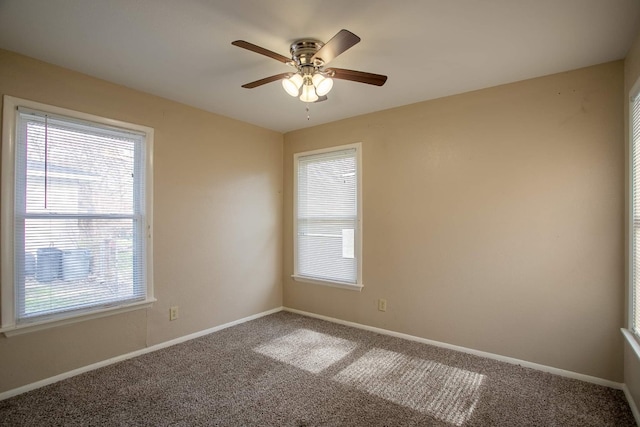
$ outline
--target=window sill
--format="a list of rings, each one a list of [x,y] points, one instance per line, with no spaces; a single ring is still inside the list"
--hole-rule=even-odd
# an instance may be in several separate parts
[[[0,328],[0,333],[3,333],[6,337],[10,337],[14,336],[56,327],[108,316],[131,311],[149,308],[157,299],[147,299],[147,300],[120,306],[101,309],[93,311],[89,313],[79,313],[62,318],[54,319],[50,319],[34,322],[15,325],[10,325],[6,327]]]
[[[622,333],[624,337],[625,337],[631,348],[634,352],[639,361],[640,359],[640,343],[638,339],[630,330],[623,328],[621,328]]]
[[[355,284],[343,282],[324,280],[317,279],[303,276],[293,275],[291,277],[296,281],[306,283],[326,286],[357,291],[361,291],[364,286],[361,284]]]

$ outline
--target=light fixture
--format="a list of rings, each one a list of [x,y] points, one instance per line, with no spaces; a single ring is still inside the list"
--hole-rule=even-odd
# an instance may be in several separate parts
[[[317,101],[319,97],[316,93],[316,91],[311,79],[306,79],[306,80],[302,88],[302,93],[299,98],[302,102],[311,103]]]
[[[302,102],[309,103],[325,100],[327,95],[332,88],[335,71],[330,69],[326,71],[324,68],[326,61],[332,53],[328,50],[321,56],[317,55],[322,52],[323,43],[317,40],[307,39],[301,39],[292,44],[290,50],[292,57],[292,61],[285,62],[297,70],[292,74],[284,74],[282,81],[283,87],[288,94],[292,96],[297,96]]]
[[[308,103],[317,101],[319,97],[324,96],[329,93],[333,85],[333,80],[322,71],[316,68],[310,67],[305,67],[304,69],[288,77],[282,78],[282,86],[288,94],[294,97],[298,96],[301,101]]]
[[[300,74],[296,73],[290,77],[282,80],[283,87],[288,94],[294,97],[298,96],[303,82],[303,78]]]
[[[323,76],[321,73],[317,72],[317,73],[313,75],[312,81],[316,89],[317,96],[323,96],[329,93],[332,88],[333,84],[333,80],[331,78]]]

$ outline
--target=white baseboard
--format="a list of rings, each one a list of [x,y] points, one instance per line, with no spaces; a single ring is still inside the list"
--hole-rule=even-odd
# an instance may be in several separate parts
[[[282,306],[266,311],[227,323],[167,341],[129,353],[121,355],[79,368],[51,377],[13,389],[0,393],[0,401],[62,380],[90,371],[116,363],[165,348],[221,330],[284,310]]]
[[[579,380],[617,389],[623,390],[638,425],[640,425],[640,413],[632,398],[626,385],[608,380],[548,366],[487,352],[476,350],[379,328],[286,307],[278,307],[273,309],[194,333],[102,361],[0,393],[0,401],[53,383],[93,370],[165,348],[224,329],[284,310],[290,312],[356,328],[449,349],[525,367],[565,377]]]
[[[283,310],[290,312],[331,322],[382,334],[453,350],[495,360],[500,361],[533,369],[565,377],[579,380],[616,389],[623,390],[623,384],[601,378],[578,373],[518,359],[446,343],[427,339],[384,329],[342,320],[291,308],[283,307]]]

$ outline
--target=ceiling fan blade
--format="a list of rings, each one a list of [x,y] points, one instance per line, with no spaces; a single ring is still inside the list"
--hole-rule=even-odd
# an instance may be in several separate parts
[[[232,42],[232,45],[240,47],[262,55],[266,56],[284,63],[288,63],[292,62],[292,59],[279,54],[269,50],[243,40],[237,40]]]
[[[365,72],[336,68],[333,68],[325,70],[333,74],[332,77],[336,79],[348,80],[353,81],[379,86],[384,85],[387,79],[387,76]]]
[[[320,97],[319,95],[318,100],[314,101],[314,103],[317,103],[322,102],[327,100],[329,98],[325,95],[321,96]]]
[[[249,89],[257,87],[262,85],[289,77],[292,73],[283,73],[281,74],[275,75],[268,77],[252,82],[242,85],[243,88],[249,88]]]
[[[342,29],[330,40],[321,48],[316,52],[312,58],[312,61],[316,59],[321,59],[325,65],[339,55],[358,43],[361,39],[356,35],[347,30]]]

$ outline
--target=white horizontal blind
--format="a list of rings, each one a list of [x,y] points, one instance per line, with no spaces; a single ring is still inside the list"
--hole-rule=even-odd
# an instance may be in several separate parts
[[[358,227],[357,182],[358,178],[356,148],[299,156],[297,162],[297,258],[297,275],[315,279],[356,284],[358,277],[357,249]]]
[[[631,313],[631,328],[636,335],[640,336],[640,97],[636,97],[631,104],[632,126],[631,134],[632,154],[632,164],[631,168],[632,182],[632,256]]]
[[[145,273],[144,219],[145,167],[145,135],[100,124],[20,108],[17,113],[16,140],[14,241],[15,311],[17,323],[44,319],[74,312],[103,308],[144,300],[146,296]]]

